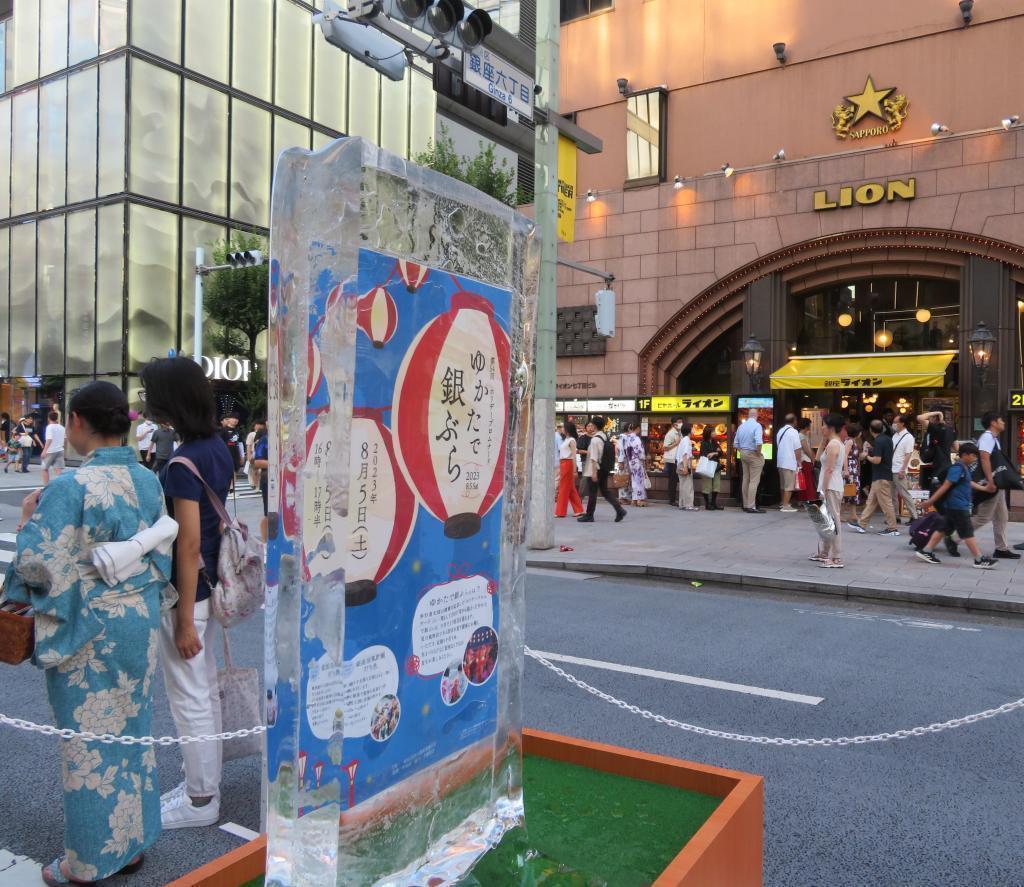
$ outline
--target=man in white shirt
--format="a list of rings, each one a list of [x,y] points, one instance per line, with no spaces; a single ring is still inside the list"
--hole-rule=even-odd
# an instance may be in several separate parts
[[[677,464],[678,447],[682,436],[680,429],[682,425],[682,420],[674,416],[671,420],[671,426],[666,433],[662,443],[663,449],[664,468],[668,477],[668,497],[670,506],[677,507],[677,492],[679,477],[676,470]]]
[[[999,436],[1005,429],[1005,418],[997,412],[986,412],[981,419],[985,430],[978,439],[981,469],[984,479],[993,495],[978,504],[976,515],[972,522],[977,538],[982,527],[992,522],[995,545],[994,558],[1005,559],[1019,559],[1021,555],[1010,549],[1007,537],[1008,511],[1006,492],[995,487],[993,476],[993,468],[994,454],[1001,451]]]
[[[43,486],[48,485],[52,471],[53,477],[59,476],[65,466],[65,429],[59,422],[59,414],[53,411],[48,414],[48,424],[45,430],[45,442],[41,456]]]
[[[908,414],[897,414],[894,418],[892,435],[893,445],[892,471],[893,475],[892,493],[894,509],[899,522],[900,500],[906,503],[911,521],[917,517],[917,508],[916,503],[910,491],[911,484],[908,472],[909,462],[915,447],[915,438],[913,432],[913,418]]]
[[[743,474],[742,485],[742,502],[744,513],[767,513],[757,506],[757,492],[764,465],[764,457],[762,452],[763,438],[763,428],[759,422],[757,409],[749,409],[748,417],[738,428],[734,437],[734,446],[738,453]]]
[[[140,454],[140,460],[145,466],[150,466],[151,459],[152,437],[158,426],[147,417],[144,417],[136,429],[136,437]]]
[[[676,449],[675,473],[677,477],[678,487],[678,506],[685,511],[698,511],[694,505],[693,458],[693,447],[691,438],[692,424],[687,422],[682,422],[679,429],[680,439]],[[670,504],[675,505],[676,501],[670,501]]]
[[[782,494],[781,512],[794,513],[798,510],[791,505],[791,499],[795,488],[796,476],[802,456],[802,446],[799,432],[797,428],[797,417],[793,414],[788,414],[785,418],[785,423],[780,429],[776,437],[776,462],[780,479],[780,487]]]

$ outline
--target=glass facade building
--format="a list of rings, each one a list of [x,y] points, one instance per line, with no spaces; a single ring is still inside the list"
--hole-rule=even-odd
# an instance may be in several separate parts
[[[172,348],[191,353],[195,248],[211,246],[236,231],[267,233],[273,165],[278,152],[293,145],[316,149],[342,134],[362,135],[405,157],[424,149],[434,135],[436,103],[429,74],[411,68],[402,83],[391,82],[327,43],[311,20],[314,6],[297,0],[14,0],[13,13],[0,27],[4,56],[0,127],[0,409],[16,415],[65,403],[66,394],[92,378],[108,378],[135,396],[139,368]]]

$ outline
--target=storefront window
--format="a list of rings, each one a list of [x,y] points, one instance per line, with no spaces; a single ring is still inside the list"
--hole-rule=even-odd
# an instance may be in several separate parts
[[[69,214],[67,219],[66,294],[66,309],[64,317],[66,348],[66,373],[90,373],[94,370],[95,356],[96,214],[93,209]]]
[[[796,354],[823,354],[956,350],[959,346],[959,283],[955,281],[923,278],[877,278],[831,287],[801,297],[803,320],[796,342]]]
[[[10,375],[30,376],[35,374],[36,293],[35,288],[36,260],[36,223],[25,223],[12,227],[11,232],[11,251],[10,260],[11,282],[10,314],[11,318],[11,360],[9,370]]]
[[[100,195],[123,192],[125,188],[125,133],[126,113],[125,84],[126,61],[123,56],[102,63],[99,67],[100,104],[99,123],[99,140],[100,150],[98,174]]]
[[[189,80],[185,81],[185,113],[183,170],[184,186],[183,200],[185,205],[223,216],[227,211],[228,97],[224,93]]]
[[[43,85],[40,90],[39,149],[39,181],[38,210],[46,210],[66,204],[67,130],[67,80],[62,78]]]
[[[124,203],[98,208],[96,273],[97,275],[97,334],[96,373],[120,372],[122,368],[123,342],[124,262]]]
[[[132,70],[130,188],[133,192],[174,203],[178,203],[179,107],[180,79],[178,75],[133,58]]]
[[[129,208],[128,304],[128,365],[135,373],[153,358],[166,356],[168,349],[175,346],[176,338],[174,320],[177,315],[178,265],[178,218],[173,214],[132,204]]]
[[[96,197],[97,146],[97,67],[89,67],[68,77],[68,111],[67,198],[71,204]],[[108,111],[101,105],[101,119]],[[120,152],[123,159],[123,140]]]
[[[13,129],[12,146],[11,215],[17,215],[36,211],[36,174],[38,135],[38,90],[32,89],[15,96],[13,100],[12,125]]]
[[[40,33],[40,76],[44,76],[67,67],[68,55],[68,0],[40,0],[40,19],[42,26]],[[19,16],[25,4],[20,2],[18,10]]]
[[[710,345],[701,349],[693,361],[688,364],[678,379],[676,390],[677,394],[692,394],[698,392],[728,393],[733,390],[742,390],[741,386],[733,383],[734,370],[742,374],[742,356],[740,352],[743,345],[741,325],[737,322],[733,327],[717,337]]]
[[[37,265],[38,374],[63,375],[64,371],[65,263],[65,216],[56,216],[38,221]]]
[[[270,113],[244,101],[232,99],[231,178],[231,218],[267,227],[269,213],[271,162],[270,154],[271,128]]]
[[[227,83],[228,79],[230,0],[186,0],[185,47],[185,67],[199,72],[222,83]],[[239,12],[243,15],[248,12]]]
[[[310,86],[312,38],[322,39],[316,29],[311,28],[309,12],[287,0],[278,0],[275,41],[275,86],[274,101],[276,105],[308,118],[310,111]]]
[[[233,20],[233,38],[232,84],[235,88],[267,101],[271,100],[272,70],[271,59],[272,17],[273,0],[246,0],[244,15],[236,13]]]

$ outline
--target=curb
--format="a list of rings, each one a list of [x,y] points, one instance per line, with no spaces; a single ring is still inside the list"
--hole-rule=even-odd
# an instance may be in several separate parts
[[[596,561],[570,561],[528,557],[525,564],[530,567],[592,573],[610,576],[643,577],[717,583],[740,589],[766,588],[846,598],[946,607],[991,613],[1024,615],[1024,596],[991,593],[982,591],[965,592],[892,586],[882,587],[865,585],[857,581],[829,582],[782,578],[776,575],[738,574],[710,570],[694,569],[659,563]]]

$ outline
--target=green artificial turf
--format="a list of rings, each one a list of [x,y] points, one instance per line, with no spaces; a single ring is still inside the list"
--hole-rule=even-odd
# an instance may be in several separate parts
[[[651,884],[716,809],[718,798],[528,755],[523,758],[527,831],[515,828],[498,846],[486,856],[460,884],[464,887],[638,887]],[[262,878],[244,887],[262,887]]]

